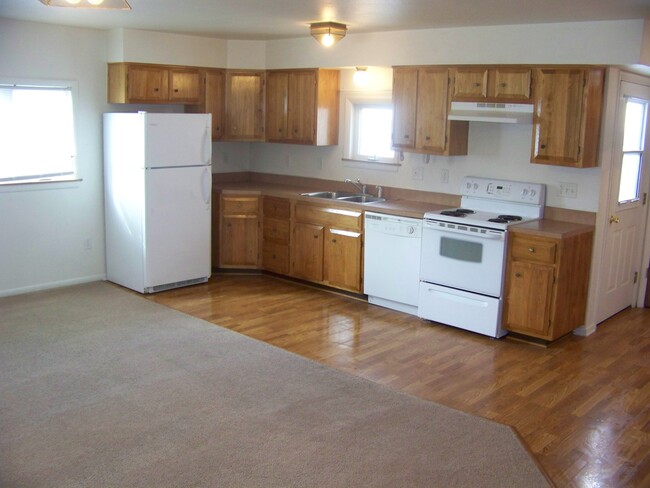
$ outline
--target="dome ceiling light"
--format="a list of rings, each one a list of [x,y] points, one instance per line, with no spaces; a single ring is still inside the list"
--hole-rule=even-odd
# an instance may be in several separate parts
[[[311,36],[313,37],[324,46],[329,47],[342,39],[346,36],[347,27],[345,24],[328,21],[326,22],[318,22],[310,24],[310,28]]]

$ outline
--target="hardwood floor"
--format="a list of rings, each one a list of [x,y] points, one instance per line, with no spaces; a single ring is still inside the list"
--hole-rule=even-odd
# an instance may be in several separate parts
[[[547,347],[518,342],[508,338],[496,340],[423,320],[356,300],[263,275],[217,275],[206,284],[150,295],[149,299],[336,368],[423,398],[515,427],[540,464],[557,486],[595,487],[650,486],[650,309],[629,309],[600,325],[596,333],[588,337],[568,336]]]

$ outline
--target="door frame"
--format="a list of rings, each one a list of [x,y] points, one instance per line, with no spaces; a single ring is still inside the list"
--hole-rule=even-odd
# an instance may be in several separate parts
[[[599,321],[598,310],[600,283],[605,277],[600,265],[605,256],[605,245],[609,213],[610,192],[618,189],[612,189],[612,166],[616,157],[614,144],[616,135],[617,113],[620,96],[620,88],[623,81],[650,87],[650,76],[612,67],[607,70],[602,129],[600,145],[600,190],[598,211],[596,217],[592,264],[585,324],[573,332],[578,335],[588,335],[596,331]],[[650,212],[648,212],[643,235],[644,242],[642,251],[643,263],[647,264],[650,259]],[[637,303],[643,304],[646,291],[647,279],[642,275],[637,297]]]

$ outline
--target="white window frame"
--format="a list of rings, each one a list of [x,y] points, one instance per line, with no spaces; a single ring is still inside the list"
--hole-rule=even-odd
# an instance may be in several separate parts
[[[392,93],[389,91],[376,91],[374,92],[351,93],[344,97],[343,150],[343,155],[342,159],[348,167],[358,167],[392,171],[396,171],[401,165],[398,161],[398,152],[391,158],[379,158],[375,159],[359,158],[355,153],[355,147],[357,143],[357,127],[356,127],[358,112],[361,108],[374,105],[379,106],[392,106]]]
[[[78,104],[78,86],[76,81],[70,80],[32,79],[22,79],[6,78],[2,77],[0,80],[0,85],[11,87],[46,88],[69,90],[71,96],[72,108],[73,152],[71,156],[73,158],[72,173],[61,174],[57,175],[55,171],[48,175],[34,175],[34,178],[19,178],[0,181],[0,191],[19,191],[33,189],[54,184],[77,182],[81,181],[77,159],[78,153],[78,126],[77,122]],[[38,134],[34,134],[34,144],[39,144]]]

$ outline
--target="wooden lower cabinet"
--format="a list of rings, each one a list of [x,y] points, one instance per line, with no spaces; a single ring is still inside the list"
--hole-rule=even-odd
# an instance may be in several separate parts
[[[358,293],[362,292],[362,212],[358,211],[310,204],[296,203],[294,231],[291,246],[291,274],[295,277]]]
[[[363,274],[362,261],[363,240],[362,225],[362,211],[292,200],[286,198],[228,193],[217,200],[218,224],[217,242],[213,245],[213,256],[218,255],[219,268],[263,269],[267,271],[361,294],[363,289],[362,278]]]
[[[289,199],[265,196],[263,200],[263,222],[262,227],[263,241],[262,264],[263,269],[276,273],[288,275],[290,267],[289,267],[291,212],[291,203]]]
[[[504,327],[509,331],[548,341],[552,341],[570,332],[579,326],[584,325],[590,266],[593,231],[588,231],[565,237],[549,237],[512,232],[508,248],[505,301],[503,317]]]
[[[324,238],[325,229],[323,225],[297,222],[294,226],[294,233],[291,251],[291,274],[295,277],[317,282],[323,282],[323,276]]]
[[[259,268],[259,196],[253,196],[240,195],[232,196],[222,194],[220,204],[221,211],[220,224],[219,267],[224,268]]]
[[[328,227],[324,245],[324,262],[323,279],[326,284],[334,287],[357,291],[360,291],[361,275],[361,270],[360,259],[362,248],[362,234],[359,232],[347,231]]]

